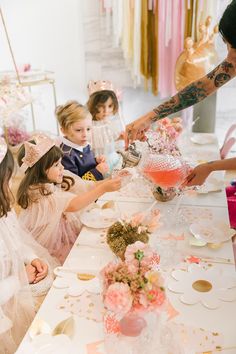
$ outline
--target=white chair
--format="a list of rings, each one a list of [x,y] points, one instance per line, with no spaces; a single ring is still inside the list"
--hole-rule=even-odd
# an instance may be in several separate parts
[[[225,159],[227,156],[232,147],[235,143],[236,142],[236,138],[231,136],[236,129],[236,124],[233,124],[228,130],[225,137],[224,142],[220,150],[220,153],[221,159]]]

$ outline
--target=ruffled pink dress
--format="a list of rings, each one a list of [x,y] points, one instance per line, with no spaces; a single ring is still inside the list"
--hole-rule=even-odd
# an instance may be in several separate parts
[[[34,200],[27,209],[22,209],[19,218],[20,223],[29,231],[36,241],[46,248],[52,256],[56,257],[61,263],[63,263],[78,236],[82,226],[79,217],[79,212],[65,212],[70,202],[76,195],[70,192],[60,189],[62,188],[51,183],[49,183],[44,186],[51,194],[45,196],[41,195],[37,186],[32,187],[30,191],[30,197]]]

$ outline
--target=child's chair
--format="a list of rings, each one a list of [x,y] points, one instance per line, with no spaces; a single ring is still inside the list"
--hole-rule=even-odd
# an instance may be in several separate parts
[[[235,144],[236,140],[236,138],[231,136],[236,129],[236,124],[233,124],[228,130],[225,137],[224,142],[220,150],[220,154],[221,158],[222,159],[226,158],[233,145]]]

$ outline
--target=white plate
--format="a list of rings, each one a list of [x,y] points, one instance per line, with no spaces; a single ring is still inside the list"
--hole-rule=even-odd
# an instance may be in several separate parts
[[[182,303],[189,305],[193,305],[200,303],[209,309],[215,309],[220,307],[222,301],[227,302],[236,301],[236,281],[234,276],[222,273],[220,269],[214,267],[206,269],[199,265],[193,264],[189,265],[187,270],[176,270],[171,273],[174,280],[170,280],[167,286],[169,290],[177,294],[181,294],[179,298]]]
[[[206,194],[212,192],[218,192],[222,191],[223,187],[223,181],[217,179],[213,177],[209,177],[211,178],[208,178],[204,184],[204,185],[197,189],[197,193],[200,194]]]
[[[107,228],[111,226],[112,224],[116,222],[119,217],[119,213],[118,212],[115,208],[111,208],[103,209],[99,207],[95,207],[84,210],[80,215],[80,219],[83,224],[88,227],[97,229],[100,228]]]
[[[193,234],[196,239],[206,241],[204,242],[211,243],[219,243],[224,242],[230,239],[231,239],[235,232],[231,229],[229,227],[226,223],[218,223],[211,220],[212,221],[202,221],[198,223],[195,223],[191,224],[189,228],[191,233]]]
[[[214,135],[208,134],[197,134],[192,136],[191,135],[190,140],[195,144],[203,145],[208,144],[212,144],[216,142],[216,139]]]
[[[73,353],[72,345],[71,341],[68,337],[67,335],[62,334],[60,335],[53,336],[45,335],[41,335],[34,338],[32,342],[32,346],[36,349],[35,350],[32,354],[69,354]]]

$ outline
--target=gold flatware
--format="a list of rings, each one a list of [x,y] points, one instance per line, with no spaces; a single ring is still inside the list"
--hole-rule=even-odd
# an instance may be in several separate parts
[[[202,262],[207,263],[215,263],[224,264],[235,265],[235,263],[229,259],[224,260],[209,258],[204,258],[198,257],[200,258]]]
[[[225,350],[229,350],[236,349],[236,346],[233,346],[229,347],[217,347],[217,348],[213,350],[207,351],[202,352],[202,354],[214,354],[216,352],[220,352]],[[197,354],[201,354],[200,351],[199,353],[195,353]]]
[[[94,274],[84,271],[86,272],[80,272],[76,269],[72,269],[64,267],[57,267],[56,270],[56,276],[59,273],[63,272],[68,273],[72,273],[76,275],[79,280],[82,280],[87,281],[95,278],[96,276],[96,274]]]
[[[208,247],[212,249],[218,249],[222,247],[223,245],[223,243],[207,243],[207,247]]]
[[[235,265],[234,261],[232,259],[228,258],[219,257],[215,256],[217,257],[206,256],[196,255],[191,255],[198,258],[202,261],[204,262],[215,263],[219,263]]]

